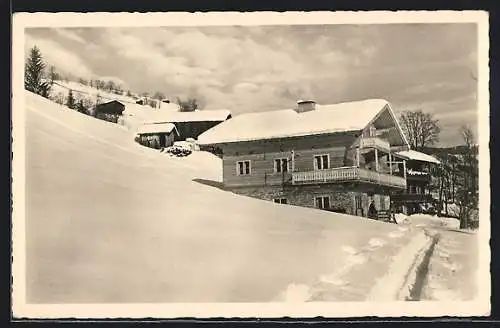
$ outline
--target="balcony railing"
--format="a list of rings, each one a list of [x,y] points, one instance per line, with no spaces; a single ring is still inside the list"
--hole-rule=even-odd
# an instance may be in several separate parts
[[[360,144],[360,148],[376,148],[386,152],[390,152],[390,144],[388,141],[375,137],[365,137],[367,138],[362,138]]]
[[[431,194],[426,194],[408,193],[404,192],[406,193],[395,193],[391,195],[391,199],[395,200],[396,201],[404,201],[423,202],[432,202],[433,198]]]
[[[382,173],[365,169],[354,167],[341,167],[332,169],[300,172],[293,172],[292,177],[292,184],[305,184],[328,183],[355,181],[360,181],[367,182],[404,189],[406,188],[406,180],[402,177]]]

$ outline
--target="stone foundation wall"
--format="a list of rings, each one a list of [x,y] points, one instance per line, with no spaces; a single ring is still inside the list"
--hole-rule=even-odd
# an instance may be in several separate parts
[[[365,190],[360,191],[360,188],[354,185],[307,185],[303,186],[286,186],[244,187],[234,188],[230,190],[234,193],[264,200],[272,201],[276,198],[287,198],[287,204],[305,207],[315,208],[315,197],[325,196],[329,197],[330,207],[332,208],[344,210],[346,214],[362,216],[367,217],[368,209],[373,200],[376,210],[382,210],[381,201],[384,205],[383,209],[388,210],[390,206],[390,196],[378,193],[369,193]],[[355,196],[361,196],[361,207],[362,211],[356,209]]]
[[[354,204],[353,195],[353,191],[341,186],[323,185],[317,185],[315,186],[309,186],[265,187],[255,187],[235,188],[230,191],[238,194],[260,199],[272,201],[276,198],[286,198],[289,205],[294,205],[313,208],[315,207],[315,197],[329,197],[330,207],[338,209],[343,209],[348,214],[354,214],[353,209]]]

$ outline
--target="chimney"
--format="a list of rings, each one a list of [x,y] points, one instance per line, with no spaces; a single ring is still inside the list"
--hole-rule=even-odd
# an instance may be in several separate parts
[[[300,113],[315,110],[316,106],[316,102],[312,100],[299,100],[298,102],[297,100],[297,105],[296,112]]]

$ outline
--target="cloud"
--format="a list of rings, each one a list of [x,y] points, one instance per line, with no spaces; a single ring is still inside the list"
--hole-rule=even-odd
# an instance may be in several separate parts
[[[40,50],[44,59],[49,65],[53,65],[61,70],[83,77],[93,76],[94,74],[81,58],[71,50],[67,49],[56,42],[49,39],[39,38],[25,34],[25,53],[28,54],[29,49],[36,45]]]
[[[208,108],[228,108],[236,114],[246,112],[290,108],[298,98],[313,98],[322,104],[370,98],[384,98],[392,102],[396,111],[407,109],[421,109],[441,116],[444,124],[458,124],[465,121],[476,122],[477,118],[469,109],[477,106],[477,86],[473,76],[477,74],[477,30],[473,24],[379,24],[373,25],[254,26],[225,27],[97,28],[39,30],[31,35],[43,43],[48,57],[58,60],[68,68],[77,68],[84,73],[92,70],[102,76],[113,76],[125,82],[132,91],[162,92],[172,98],[195,96]],[[446,114],[462,109],[466,112],[457,120]]]
[[[82,37],[78,35],[76,31],[73,29],[55,29],[54,31],[60,36],[69,40],[84,44],[87,43]]]
[[[110,81],[118,85],[120,85],[123,87],[127,87],[127,83],[121,79],[117,77],[113,76],[102,76],[98,78],[101,80],[106,81]]]
[[[144,29],[108,29],[102,36],[117,56],[128,61],[140,71],[144,72],[149,78],[165,85],[165,88],[182,95],[194,92],[204,96],[210,106],[218,107],[222,106],[229,107],[237,112],[251,109],[250,104],[258,99],[261,107],[272,106],[290,96],[285,90],[302,89],[311,94],[311,87],[301,85],[314,83],[318,79],[335,76],[340,77],[344,71],[343,64],[346,57],[339,52],[331,50],[318,57],[312,57],[286,37],[274,38],[272,42],[264,43],[254,39],[255,35],[262,36],[262,29],[238,29],[241,33],[222,33],[220,28],[216,32],[195,28],[178,28],[174,30],[142,28]],[[326,45],[328,41],[321,40],[307,47],[312,47],[317,51]],[[332,70],[317,70],[327,64]]]

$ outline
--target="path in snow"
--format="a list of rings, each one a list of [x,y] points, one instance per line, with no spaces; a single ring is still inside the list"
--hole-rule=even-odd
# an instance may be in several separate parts
[[[425,231],[434,242],[429,244],[428,252],[421,252],[419,262],[421,266],[411,271],[413,285],[408,286],[412,289],[409,298],[413,300],[465,301],[473,300],[477,293],[477,281],[476,277],[478,265],[478,244],[477,233],[459,230],[459,220],[446,218],[420,214],[410,216],[412,225]]]
[[[422,293],[421,300],[460,301],[469,301],[474,299],[477,295],[477,288],[476,269],[478,265],[478,241],[476,233],[445,231],[439,231],[440,238],[430,259],[429,266]]]
[[[405,284],[405,277],[413,263],[412,258],[417,256],[427,241],[422,232],[405,226],[395,226],[398,228],[390,232],[384,237],[370,238],[365,246],[356,248],[346,245],[342,246],[342,250],[347,255],[342,263],[336,266],[332,272],[321,275],[315,280],[307,284],[290,284],[284,292],[277,299],[292,302],[321,301],[362,301],[367,299],[372,300],[392,301],[401,299],[398,293]],[[394,232],[398,233],[398,239],[394,238]]]

